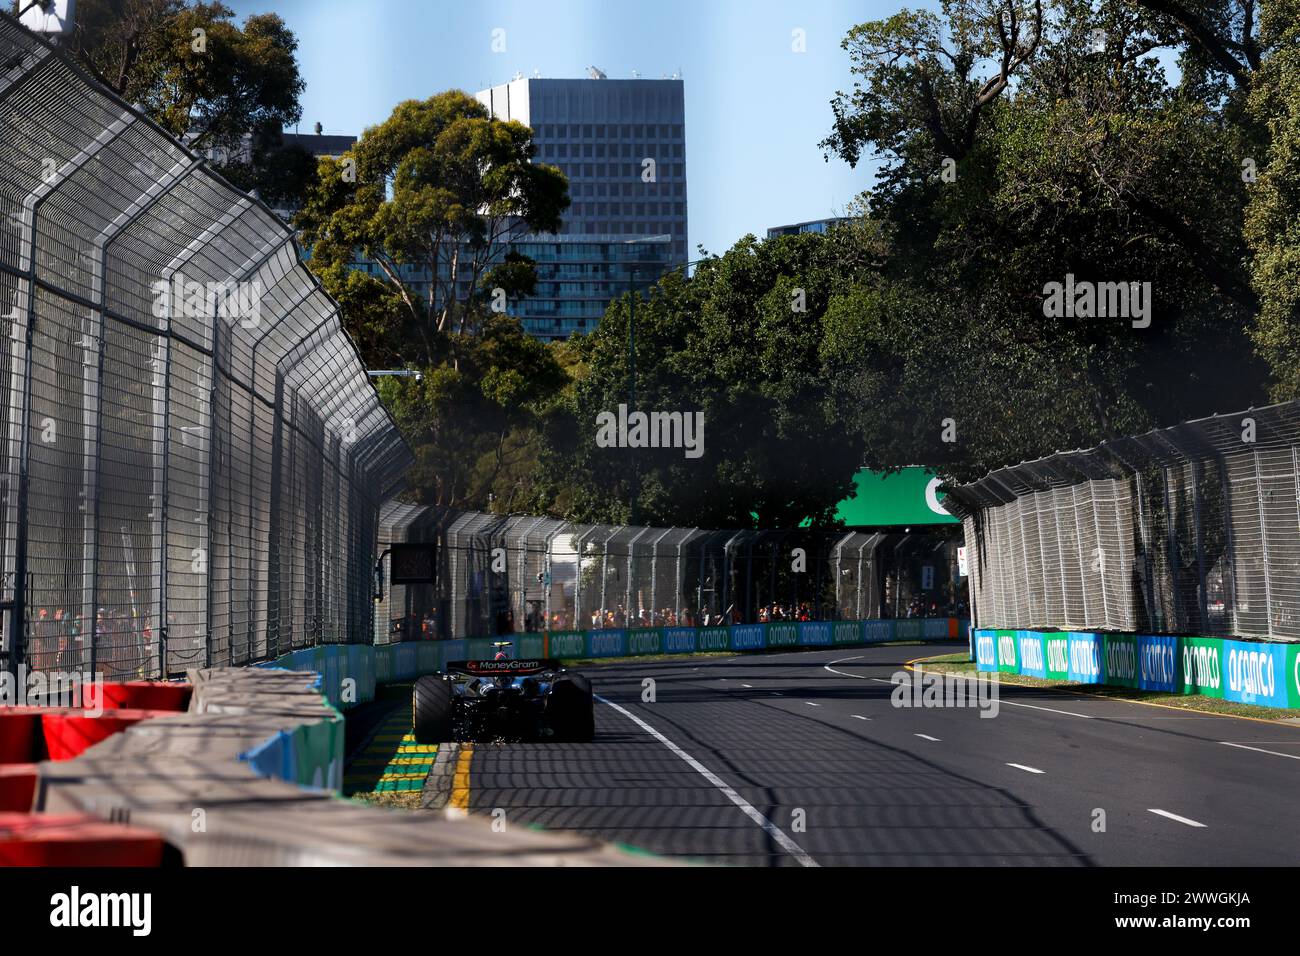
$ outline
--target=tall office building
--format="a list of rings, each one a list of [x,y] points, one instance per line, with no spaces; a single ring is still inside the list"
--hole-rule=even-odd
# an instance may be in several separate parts
[[[516,240],[515,248],[538,262],[537,294],[519,303],[515,309],[527,331],[544,339],[566,338],[574,332],[584,333],[596,327],[610,300],[627,292],[630,285],[645,288],[669,267],[687,261],[687,203],[683,82],[679,80],[609,80],[594,69],[595,80],[523,78],[479,92],[476,97],[499,119],[518,121],[532,128],[537,149],[535,161],[558,166],[569,179],[571,203],[559,234],[532,234]]]
[[[822,234],[842,224],[854,221],[850,217],[833,217],[825,219],[808,221],[800,223],[767,228],[767,238],[805,233],[817,233]]]

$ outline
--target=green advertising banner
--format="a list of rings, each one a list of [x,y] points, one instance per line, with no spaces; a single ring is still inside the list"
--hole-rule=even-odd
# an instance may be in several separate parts
[[[920,619],[904,619],[895,620],[894,638],[898,640],[918,640],[923,637],[924,620]]]
[[[1287,692],[1288,706],[1294,708],[1300,707],[1300,656],[1300,646],[1294,645],[1288,645],[1286,652],[1286,668],[1285,677]]]
[[[698,652],[725,651],[730,649],[730,632],[728,627],[721,626],[719,627],[708,627],[700,628],[698,632],[699,637],[697,646]]]
[[[1179,668],[1182,694],[1198,694],[1209,697],[1224,698],[1223,640],[1214,638],[1181,638],[1180,643]]]
[[[1068,632],[1044,632],[1043,637],[1045,674],[1048,679],[1057,680],[1069,680],[1069,670]]]
[[[1139,685],[1139,674],[1136,637],[1132,635],[1121,635],[1103,634],[1103,658],[1104,674],[1103,683],[1136,689]]]
[[[546,656],[553,658],[581,658],[587,656],[584,632],[550,632]]]
[[[833,643],[840,644],[850,644],[860,642],[862,638],[862,629],[859,621],[841,621],[834,624],[833,633]]]
[[[995,630],[997,657],[997,668],[999,672],[1018,673],[1019,667],[1019,659],[1017,647],[1017,636],[1015,630]]]
[[[770,623],[767,628],[767,646],[774,647],[796,646],[798,642],[798,629],[795,623]]]
[[[940,480],[932,471],[924,467],[910,466],[890,474],[863,469],[854,476],[856,495],[838,504],[837,515],[847,527],[864,526],[954,524],[959,521],[941,506],[944,495],[938,491]]]
[[[662,645],[661,631],[655,627],[648,629],[632,629],[627,631],[627,654],[632,655],[648,655],[661,653]]]
[[[543,656],[543,638],[541,634],[524,634],[515,639],[514,656],[519,659],[528,658],[539,658]]]

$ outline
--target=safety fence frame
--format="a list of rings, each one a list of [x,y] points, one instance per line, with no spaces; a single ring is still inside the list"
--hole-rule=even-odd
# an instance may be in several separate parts
[[[389,501],[381,513],[381,548],[389,543],[422,541],[438,545],[439,575],[436,586],[388,587],[375,624],[375,642],[520,633],[652,628],[752,623],[906,618],[924,595],[923,612],[933,616],[964,616],[964,604],[958,609],[957,538],[950,534],[862,532],[843,529],[737,530],[577,524],[545,517],[488,514]]]
[[[104,89],[55,48],[0,13],[0,339],[0,504],[3,508],[0,590],[4,667],[93,671],[110,678],[179,676],[189,667],[252,663],[318,644],[370,642],[372,635],[371,577],[381,503],[396,492],[412,456],[381,404],[337,309],[305,265],[289,228],[261,202],[232,186],[148,118]]]
[[[970,570],[974,626],[983,628],[1054,629],[1239,637],[1270,641],[1300,641],[1300,401],[1200,419],[997,470],[979,481],[948,489],[945,507],[963,521]]]

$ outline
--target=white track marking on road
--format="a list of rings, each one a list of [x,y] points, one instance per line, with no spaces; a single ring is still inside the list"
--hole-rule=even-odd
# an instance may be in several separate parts
[[[818,704],[813,702],[807,701],[804,702],[809,706],[817,707],[821,705]]]
[[[865,720],[871,720],[871,718],[861,715],[853,714],[855,715],[851,715],[856,719]]]
[[[1206,828],[1205,824],[1178,815],[1162,809],[1154,808],[1148,808],[1148,812],[1179,822],[1191,827],[1200,828]]]
[[[1084,714],[1006,700],[999,695],[999,704],[1037,710],[1086,719],[1094,719],[1093,715]],[[824,669],[837,675],[893,685],[899,682],[891,680],[848,673],[834,669],[831,665],[861,659],[861,655],[837,660],[824,665]],[[973,678],[957,675],[947,675],[956,677],[963,680],[972,680]]]
[[[741,687],[748,688],[752,688],[753,685],[746,683],[742,683]]]
[[[930,741],[937,742],[941,742],[939,738],[919,733],[915,733],[914,736]]]
[[[1300,760],[1300,755],[1283,753],[1266,749],[1228,742],[1220,742],[1222,745],[1251,751],[1273,755],[1290,759]]]
[[[1021,764],[1008,762],[1007,765],[1011,767],[1019,769],[1023,771],[1035,774],[1044,774],[1046,771]]]
[[[613,708],[634,722],[704,777],[738,807],[742,812],[763,829],[766,833],[805,867],[818,867],[818,863],[779,827],[773,823],[724,781],[701,763],[642,719],[622,706],[597,695],[593,695],[595,699]]]
[[[1010,701],[1000,698],[998,703],[1005,705],[1025,708],[1086,719],[1094,719],[1094,715],[1089,715],[1046,707],[1026,704],[1018,702]]]

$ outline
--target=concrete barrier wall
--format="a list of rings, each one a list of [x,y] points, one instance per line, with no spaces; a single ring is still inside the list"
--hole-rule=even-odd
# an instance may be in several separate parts
[[[1034,677],[1221,698],[1242,703],[1281,708],[1300,708],[1300,645],[1243,641],[1217,638],[1086,632],[979,629],[974,631],[973,655],[979,671],[1023,674]]]

